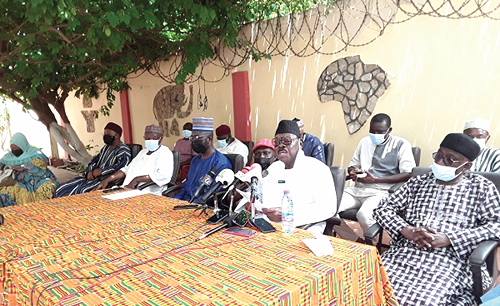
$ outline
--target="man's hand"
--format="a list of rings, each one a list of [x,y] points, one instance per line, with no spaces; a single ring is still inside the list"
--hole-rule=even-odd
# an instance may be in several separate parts
[[[87,177],[86,175],[87,180],[91,180],[95,179],[94,174],[93,176],[93,171],[89,171],[87,174]]]
[[[276,207],[274,208],[263,208],[263,212],[271,221],[276,222],[281,222],[282,218],[282,214],[281,207]]]
[[[377,178],[372,175],[368,172],[363,172],[367,175],[365,177],[361,178],[357,178],[357,181],[363,183],[372,184],[377,183]]]
[[[437,232],[437,231],[431,228],[427,227],[426,226],[427,233],[428,231],[433,238],[433,241],[431,242],[432,248],[440,248],[445,247],[451,245],[451,241],[449,239],[446,234]]]
[[[409,240],[417,244],[417,249],[429,249],[433,246],[431,244],[433,237],[426,232],[428,231],[426,229],[421,227],[417,227],[407,226],[401,230],[401,234]]]
[[[92,173],[95,179],[96,178],[97,178],[101,176],[102,172],[103,171],[99,168],[97,168],[93,170]]]
[[[107,186],[109,182],[106,180],[104,180],[100,182],[94,190],[94,191],[99,190],[105,189]]]
[[[12,167],[11,169],[15,172],[24,172],[26,169],[27,168],[21,167]]]
[[[135,179],[134,179],[126,186],[125,186],[126,188],[135,189],[138,184],[138,181]]]
[[[360,172],[363,171],[359,168],[355,167],[353,167],[349,172],[348,174],[351,180],[356,181],[358,180],[356,172]]]

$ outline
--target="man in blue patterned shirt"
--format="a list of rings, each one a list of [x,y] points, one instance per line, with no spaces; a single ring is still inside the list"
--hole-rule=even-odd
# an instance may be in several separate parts
[[[302,145],[302,149],[305,155],[308,156],[313,157],[321,161],[326,164],[325,154],[324,151],[324,147],[322,143],[319,138],[310,134],[304,132],[304,122],[297,118],[294,118],[293,121],[297,122],[301,135]]]

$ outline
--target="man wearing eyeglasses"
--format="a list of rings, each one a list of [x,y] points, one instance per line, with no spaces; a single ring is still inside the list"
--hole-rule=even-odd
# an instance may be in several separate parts
[[[285,190],[289,190],[293,201],[295,226],[315,224],[308,229],[315,233],[323,233],[326,224],[322,221],[334,216],[336,206],[335,187],[331,173],[327,165],[312,157],[305,156],[301,148],[300,132],[296,122],[289,120],[282,120],[279,124],[273,140],[275,156],[278,160],[268,167],[268,175],[264,178],[262,187],[263,195],[263,213],[272,221],[281,222],[281,203]]]
[[[190,138],[192,149],[199,154],[192,159],[186,180],[182,183],[182,187],[179,192],[174,197],[178,199],[186,200],[190,200],[200,185],[200,179],[214,167],[216,167],[218,172],[224,169],[231,169],[231,163],[224,155],[216,150],[213,145],[213,118],[196,117],[198,118],[193,118],[193,123],[192,134]],[[201,195],[193,201],[196,203],[203,194]],[[214,179],[212,183],[216,183]]]
[[[174,162],[172,153],[168,147],[161,144],[163,136],[163,132],[161,127],[156,125],[150,125],[145,128],[144,136],[145,148],[139,152],[135,158],[127,165],[106,178],[96,188],[96,190],[106,188],[110,183],[124,178],[123,186],[133,189],[144,183],[154,182],[157,185],[149,186],[146,190],[152,193],[160,195],[163,190],[167,188],[173,174]]]
[[[339,213],[352,208],[359,208],[356,218],[364,231],[374,224],[373,211],[382,199],[388,195],[388,191],[394,184],[409,180],[412,169],[416,166],[410,143],[405,139],[392,135],[391,118],[386,114],[380,113],[371,118],[369,136],[362,138],[349,164],[348,174],[351,179],[356,182],[354,187],[345,188],[339,208]],[[340,227],[335,226],[335,230],[342,238],[353,240],[361,240],[344,221]]]
[[[465,123],[463,133],[470,137],[480,146],[481,150],[480,154],[475,160],[473,165],[470,171],[491,172],[500,172],[500,149],[488,147],[486,145],[490,137],[489,130],[490,132],[490,123],[484,119],[478,117]]]
[[[412,178],[392,195],[382,201],[374,213],[374,218],[392,237],[391,248],[382,255],[382,260],[394,289],[396,297],[402,305],[476,305],[472,292],[473,281],[468,258],[479,243],[484,240],[500,240],[500,195],[494,184],[480,175],[468,172],[480,151],[480,147],[469,137],[461,133],[453,133],[447,135],[442,142],[438,151],[433,154],[434,161],[431,173]],[[492,281],[484,278],[488,273],[483,273],[483,279],[487,283]]]

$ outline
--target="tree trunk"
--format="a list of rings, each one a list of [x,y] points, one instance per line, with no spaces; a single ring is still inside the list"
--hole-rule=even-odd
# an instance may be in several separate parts
[[[63,103],[50,103],[54,104],[56,109],[60,115],[65,125],[65,128],[59,125],[54,114],[47,103],[48,101],[42,101],[37,98],[30,100],[34,111],[37,115],[40,122],[44,124],[51,135],[57,142],[67,153],[86,166],[91,161],[92,157],[87,151],[85,147],[74,130],[66,114]],[[56,101],[54,97],[54,102]]]

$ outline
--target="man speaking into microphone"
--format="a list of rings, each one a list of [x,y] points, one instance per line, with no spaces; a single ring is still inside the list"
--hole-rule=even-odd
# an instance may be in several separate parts
[[[195,195],[196,191],[203,183],[199,180],[206,175],[210,170],[214,168],[218,171],[216,174],[224,169],[231,169],[231,163],[224,155],[213,148],[213,118],[196,117],[192,119],[193,123],[192,134],[190,138],[192,149],[199,154],[192,159],[186,180],[182,183],[182,187],[179,192],[173,197],[188,201]],[[207,186],[206,189],[199,193],[200,195],[195,198],[193,202],[197,203],[206,190],[211,186]],[[215,180],[211,183],[214,184]]]
[[[330,169],[322,162],[312,157],[305,156],[301,149],[301,134],[296,122],[289,120],[282,120],[279,124],[273,140],[275,155],[279,161],[274,162],[267,170],[268,174],[262,181],[263,212],[270,221],[280,222],[282,217],[281,201],[285,190],[289,190],[293,203],[293,216],[295,226],[314,224],[308,230],[315,233],[322,233],[326,225],[323,221],[333,216],[336,212],[337,205],[335,187]]]

